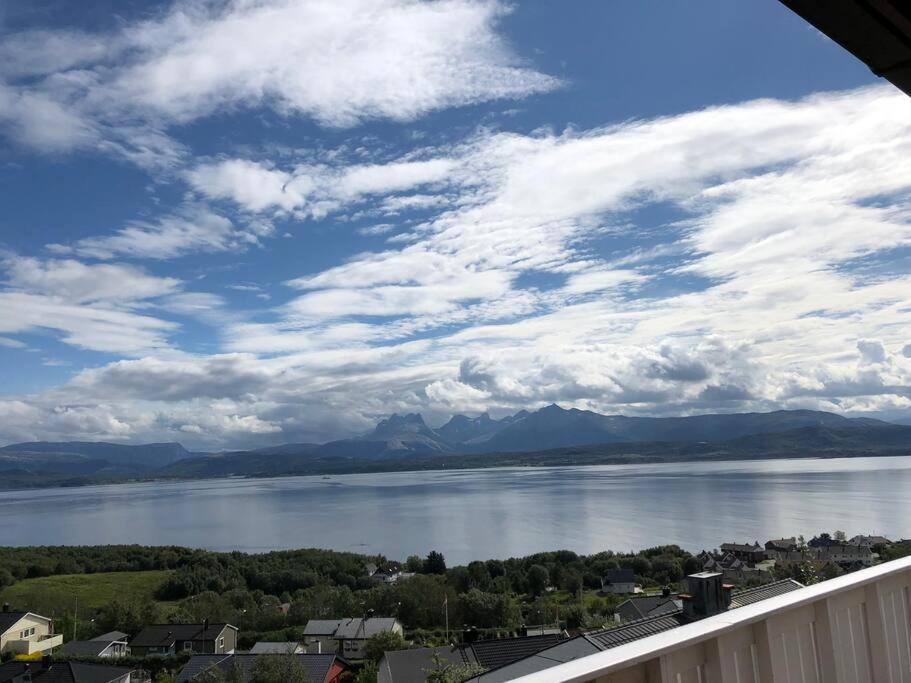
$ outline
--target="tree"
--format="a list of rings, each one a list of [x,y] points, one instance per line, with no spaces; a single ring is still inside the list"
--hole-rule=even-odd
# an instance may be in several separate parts
[[[258,657],[252,671],[252,683],[311,683],[306,669],[298,657],[291,655],[266,655]]]
[[[353,683],[377,683],[378,669],[376,664],[372,662],[368,662],[359,668],[355,674],[353,679]]]
[[[539,564],[530,566],[526,576],[531,593],[535,596],[539,596],[544,593],[549,583],[550,578],[547,568]]]
[[[446,564],[443,554],[437,551],[431,551],[423,563],[423,573],[430,574],[444,574],[446,571]]]
[[[375,662],[379,662],[385,652],[407,649],[408,645],[402,635],[394,631],[381,631],[367,638],[365,646],[366,657]]]
[[[407,557],[405,564],[405,567],[408,572],[416,573],[420,573],[423,569],[423,560],[417,555],[412,555]]]
[[[459,683],[483,673],[485,669],[479,665],[475,664],[469,664],[455,663],[444,660],[439,654],[434,654],[432,659],[433,663],[432,668],[427,673],[426,683]]]

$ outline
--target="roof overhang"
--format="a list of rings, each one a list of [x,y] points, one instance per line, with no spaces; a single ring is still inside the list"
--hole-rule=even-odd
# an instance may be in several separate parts
[[[904,0],[779,0],[785,5],[866,64],[875,75],[885,78],[911,96],[911,4]]]

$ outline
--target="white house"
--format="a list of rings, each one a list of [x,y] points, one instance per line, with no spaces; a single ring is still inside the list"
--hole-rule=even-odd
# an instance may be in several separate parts
[[[56,647],[62,646],[63,638],[61,634],[54,634],[52,619],[28,612],[16,612],[2,611],[0,615],[0,654],[12,653],[26,655],[33,655],[39,653],[49,653]]]

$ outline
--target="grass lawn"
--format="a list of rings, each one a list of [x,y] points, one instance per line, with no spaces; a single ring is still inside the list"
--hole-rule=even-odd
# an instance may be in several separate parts
[[[61,575],[21,580],[0,592],[0,603],[10,603],[12,609],[28,610],[50,617],[71,613],[77,597],[80,611],[97,609],[115,600],[126,602],[146,598],[154,600],[155,590],[172,574],[172,570],[155,570],[151,571]],[[159,603],[167,606],[173,603]]]

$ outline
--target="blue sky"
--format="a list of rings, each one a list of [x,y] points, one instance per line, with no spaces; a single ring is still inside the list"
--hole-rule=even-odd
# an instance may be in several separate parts
[[[73,3],[10,0],[0,10],[0,345],[0,443],[34,439],[176,440],[204,448],[327,439],[362,431],[390,412],[421,411],[433,425],[458,412],[504,414],[553,402],[606,412],[665,415],[807,407],[907,421],[911,380],[908,193],[911,181],[911,102],[777,2],[537,2],[366,0],[267,0]]]

